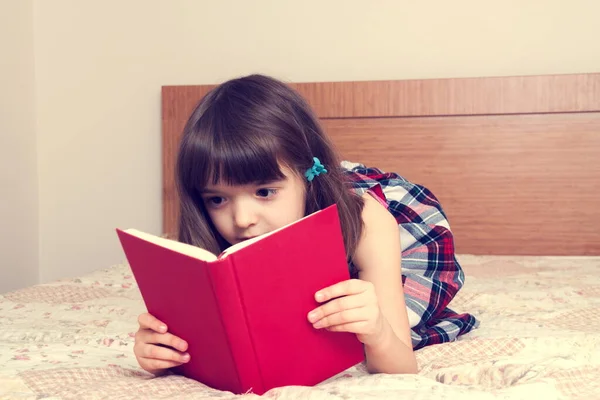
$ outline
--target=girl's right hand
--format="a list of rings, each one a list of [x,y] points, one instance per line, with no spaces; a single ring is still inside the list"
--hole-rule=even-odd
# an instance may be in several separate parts
[[[170,368],[189,362],[190,356],[186,352],[188,345],[184,340],[167,332],[167,326],[152,315],[148,313],[143,313],[138,317],[139,329],[135,335],[134,353],[140,366],[145,370],[155,375],[160,375],[164,373]]]

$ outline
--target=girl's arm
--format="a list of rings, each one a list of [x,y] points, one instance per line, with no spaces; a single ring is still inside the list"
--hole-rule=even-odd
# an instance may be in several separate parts
[[[392,214],[368,194],[364,194],[365,204],[363,212],[364,232],[353,258],[356,266],[359,270],[359,279],[372,283],[377,299],[381,315],[381,329],[378,335],[364,341],[368,368],[370,372],[397,373],[417,373],[417,362],[413,351],[402,283],[401,268],[401,248],[399,227]]]
[[[365,348],[368,370],[372,373],[417,373],[417,365],[410,336],[410,330],[403,292],[401,272],[401,253],[399,228],[392,214],[367,193],[363,212],[364,230],[354,255],[353,260],[359,271],[360,279],[344,281],[318,291],[314,296],[318,302],[325,303],[309,313],[308,318],[315,328],[356,333]]]

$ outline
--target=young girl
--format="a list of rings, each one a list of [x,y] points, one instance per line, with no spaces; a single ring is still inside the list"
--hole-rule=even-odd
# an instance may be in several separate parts
[[[413,350],[427,345],[451,341],[474,328],[478,322],[469,314],[458,315],[446,307],[464,283],[463,273],[455,257],[452,234],[440,204],[431,192],[394,174],[340,160],[309,106],[302,97],[282,82],[259,74],[224,82],[205,96],[193,112],[185,128],[178,156],[176,173],[180,200],[179,240],[218,253],[239,242],[271,231],[334,203],[338,206],[347,254],[351,279],[322,289],[315,293],[316,301],[323,304],[308,313],[307,320],[316,329],[353,332],[364,345],[367,369],[372,373],[417,373],[417,364]],[[170,334],[166,325],[148,313],[139,316],[139,329],[135,338],[134,352],[141,367],[156,375],[190,360],[185,339]]]

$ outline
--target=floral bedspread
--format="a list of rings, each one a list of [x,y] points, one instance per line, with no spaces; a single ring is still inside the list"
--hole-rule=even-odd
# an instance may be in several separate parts
[[[314,387],[288,387],[273,389],[265,394],[265,398],[354,399],[388,398],[433,399],[519,399],[523,398],[566,399],[600,399],[600,257],[509,257],[461,255],[460,260],[466,273],[466,284],[449,307],[458,312],[471,312],[482,322],[479,328],[454,342],[421,349],[417,353],[420,370],[418,375],[369,375],[360,364]],[[31,287],[0,295],[0,399],[157,399],[184,398],[188,399],[229,398],[251,399],[260,397],[251,393],[239,396],[212,389],[198,382],[175,375],[154,378],[139,368],[132,351],[137,317],[145,308],[134,279],[127,265],[123,263],[85,276]]]

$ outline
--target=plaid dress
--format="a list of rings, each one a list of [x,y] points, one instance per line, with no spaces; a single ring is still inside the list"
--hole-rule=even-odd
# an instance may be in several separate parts
[[[464,274],[455,256],[453,236],[448,222],[440,204],[436,198],[427,188],[410,182],[395,173],[386,173],[378,169],[343,160],[341,164],[344,173],[351,183],[351,187],[357,194],[361,195],[368,191],[390,211],[397,221],[400,231],[402,254],[402,278],[413,346],[414,350],[430,345],[453,341],[459,336],[477,327],[479,323],[472,315],[466,313],[458,314],[447,307],[464,283]]]

